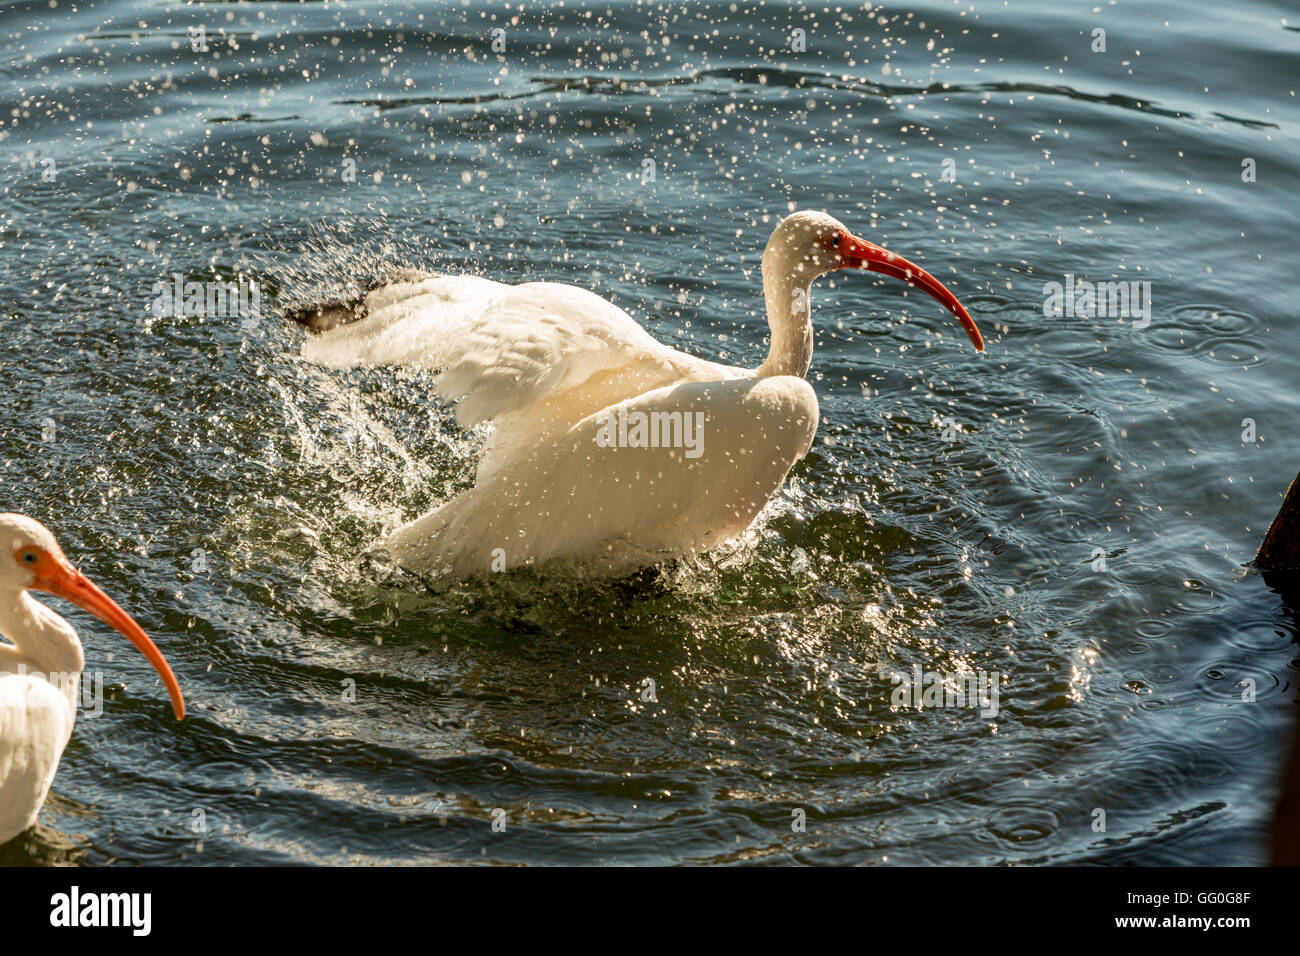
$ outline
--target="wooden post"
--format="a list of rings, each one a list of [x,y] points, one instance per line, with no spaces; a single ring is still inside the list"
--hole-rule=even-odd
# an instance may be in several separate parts
[[[1255,563],[1257,567],[1266,570],[1300,570],[1300,475],[1290,486],[1280,510],[1271,525],[1259,549]]]
[[[1271,525],[1259,549],[1255,564],[1283,598],[1293,609],[1300,608],[1300,603],[1293,598],[1300,576],[1300,475],[1287,492],[1280,510]],[[1272,863],[1276,866],[1300,866],[1300,727],[1293,729],[1291,754],[1283,781],[1282,793],[1277,805],[1272,836]]]
[[[1291,753],[1283,779],[1282,792],[1277,805],[1271,839],[1271,863],[1275,866],[1300,867],[1300,729],[1294,729],[1292,736]]]

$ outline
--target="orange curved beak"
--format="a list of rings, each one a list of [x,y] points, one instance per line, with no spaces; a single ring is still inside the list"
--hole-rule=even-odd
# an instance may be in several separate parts
[[[52,555],[36,569],[32,588],[60,597],[80,607],[123,634],[149,661],[158,673],[168,690],[175,716],[179,721],[185,718],[185,706],[179,685],[170,667],[159,650],[134,619],[83,574],[75,568],[61,555]]]
[[[862,268],[901,279],[925,291],[946,307],[960,322],[977,350],[984,351],[984,340],[974,321],[959,300],[938,280],[928,272],[908,260],[866,240],[847,234],[838,249],[843,258],[843,268]]]

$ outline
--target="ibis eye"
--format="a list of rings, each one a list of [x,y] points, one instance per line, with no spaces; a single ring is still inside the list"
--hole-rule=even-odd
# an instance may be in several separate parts
[[[842,234],[837,233],[833,238],[831,243],[833,247],[837,247],[841,244]]]

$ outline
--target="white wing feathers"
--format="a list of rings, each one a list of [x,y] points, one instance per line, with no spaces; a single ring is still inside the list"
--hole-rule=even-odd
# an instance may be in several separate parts
[[[620,309],[587,290],[561,283],[504,284],[476,277],[450,276],[395,283],[375,290],[366,297],[367,316],[360,321],[335,328],[306,342],[304,357],[327,366],[390,365],[420,367],[441,373],[434,384],[440,399],[457,403],[456,419],[462,427],[506,419],[563,394],[604,373],[620,378],[628,391],[614,400],[671,382],[730,377],[732,371],[663,346]],[[573,404],[573,413],[589,414],[589,405]],[[552,416],[565,410],[552,406]]]
[[[665,376],[675,372],[660,356],[665,350],[624,313],[593,294],[577,288],[554,284],[527,284],[511,290],[513,294],[470,333],[466,342],[454,350],[436,386],[441,397],[458,402],[457,421],[466,427],[513,413],[572,389],[598,373],[646,362],[664,365]]]

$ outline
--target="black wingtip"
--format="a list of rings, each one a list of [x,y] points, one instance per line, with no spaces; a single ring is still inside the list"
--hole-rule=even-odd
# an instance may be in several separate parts
[[[288,309],[285,313],[286,318],[302,326],[312,333],[323,333],[339,326],[357,321],[365,316],[364,299],[359,298],[350,302],[335,301]]]
[[[360,283],[365,292],[350,300],[337,299],[284,310],[286,318],[302,326],[312,333],[318,334],[365,318],[368,312],[365,300],[370,293],[388,285],[406,282],[414,283],[431,278],[437,278],[440,274],[420,269],[397,269],[369,277]]]

